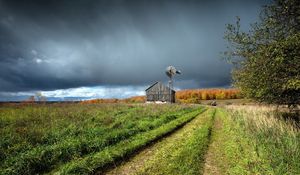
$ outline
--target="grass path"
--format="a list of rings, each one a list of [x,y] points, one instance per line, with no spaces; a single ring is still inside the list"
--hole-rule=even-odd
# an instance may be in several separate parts
[[[105,173],[111,175],[142,174],[196,174],[200,174],[203,172],[204,158],[209,142],[209,138],[215,112],[215,109],[211,109],[200,115],[180,129],[171,135],[161,140],[157,143],[147,148],[139,153],[129,160],[109,171]]]
[[[252,140],[246,135],[243,128],[239,124],[232,120],[232,119],[224,109],[219,108],[215,116],[215,120],[212,131],[211,138],[211,142],[208,149],[206,156],[205,155],[204,175],[222,175],[229,174],[233,175],[248,174],[259,174],[260,170],[253,168],[255,165],[262,163],[258,158],[254,148]]]
[[[219,108],[215,116],[215,120],[212,131],[211,140],[206,156],[205,155],[204,175],[223,175],[228,174],[232,175],[269,174],[274,174],[273,172],[268,170],[269,165],[268,160],[260,156],[257,152],[257,144],[249,134],[246,130],[243,122],[234,119],[225,109]]]
[[[225,157],[224,152],[219,148],[225,145],[222,144],[226,142],[226,138],[221,136],[223,131],[224,133],[224,124],[222,119],[220,115],[220,108],[216,113],[213,127],[212,128],[211,139],[209,147],[206,156],[205,155],[204,175],[221,175],[226,173],[224,172],[227,168],[226,161],[224,158]]]
[[[213,174],[216,175],[220,175],[222,174],[220,169],[217,164],[216,161],[222,157],[217,157],[215,153],[217,149],[219,146],[218,142],[215,141],[219,140],[221,139],[216,138],[216,137],[221,130],[223,126],[223,124],[221,120],[218,116],[218,114],[216,114],[214,124],[212,128],[211,139],[211,143],[209,146],[206,156],[205,156],[204,175],[209,175]]]

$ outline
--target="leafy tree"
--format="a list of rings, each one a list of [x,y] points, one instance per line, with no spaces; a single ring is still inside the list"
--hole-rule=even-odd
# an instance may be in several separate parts
[[[234,85],[240,89],[245,97],[252,98],[262,102],[277,104],[285,104],[291,107],[295,106],[300,103],[300,0],[275,0],[273,4],[265,6],[261,12],[259,22],[252,24],[250,31],[246,32],[241,31],[240,26],[240,19],[237,18],[236,24],[228,24],[225,35],[225,39],[229,41],[230,45],[227,52],[225,52],[225,56],[230,62],[234,64],[233,77]]]

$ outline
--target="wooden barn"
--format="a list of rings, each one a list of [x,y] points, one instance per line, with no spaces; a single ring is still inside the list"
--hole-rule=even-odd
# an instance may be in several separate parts
[[[145,90],[146,92],[146,101],[149,102],[159,102],[157,101],[164,102],[169,102],[174,103],[175,101],[175,92],[172,88],[172,90],[168,87],[164,85],[164,84],[160,82],[157,82],[155,83]],[[170,99],[170,95],[171,93],[171,97]]]

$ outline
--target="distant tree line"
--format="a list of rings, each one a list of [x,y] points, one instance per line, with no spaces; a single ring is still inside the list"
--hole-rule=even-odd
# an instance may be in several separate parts
[[[41,92],[36,92],[35,95],[30,96],[24,101],[22,102],[25,103],[33,103],[38,102],[42,103],[41,102],[43,103],[47,101],[46,95],[45,97]]]
[[[201,103],[202,100],[212,100],[221,99],[219,100],[226,99],[235,99],[242,98],[242,97],[239,90],[235,89],[191,89],[187,90],[180,90],[176,92],[176,102],[183,103]],[[114,98],[110,99],[95,99],[87,100],[80,102],[83,104],[106,103],[144,103],[146,100],[145,96],[133,96],[135,97],[131,97],[123,99],[118,99]]]
[[[177,92],[176,93],[176,100],[177,102],[186,103],[201,103],[202,100],[217,100],[232,99],[236,99],[241,98],[241,95],[239,90],[235,89],[192,89],[188,90],[181,90]]]
[[[131,97],[123,99],[112,98],[108,99],[95,99],[87,100],[80,102],[83,104],[87,104],[104,103],[141,103],[145,102],[145,96],[135,96]]]

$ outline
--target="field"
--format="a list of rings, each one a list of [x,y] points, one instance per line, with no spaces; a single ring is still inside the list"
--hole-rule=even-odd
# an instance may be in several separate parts
[[[284,119],[270,107],[228,105],[221,107],[214,107],[194,105],[114,104],[31,104],[27,105],[5,105],[0,107],[0,132],[1,136],[0,163],[0,174],[279,174],[300,174],[300,132],[295,121],[288,119]]]
[[[108,150],[112,151],[116,159],[125,156],[134,150],[169,132],[175,128],[190,120],[202,111],[203,109],[187,106],[155,106],[149,105],[146,107],[142,105],[123,105],[117,104],[103,105],[95,105],[64,104],[60,105],[38,105],[30,106],[2,107],[0,110],[1,130],[1,148],[0,152],[1,160],[1,173],[6,174],[29,174],[50,172],[55,169],[69,171],[85,171],[81,168],[98,168],[114,161],[111,157],[89,158],[94,155],[93,153],[101,154],[101,151]],[[91,159],[102,163],[92,166],[82,167],[76,164],[78,158],[82,161]]]

